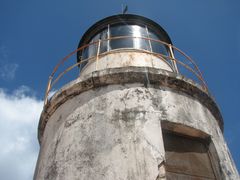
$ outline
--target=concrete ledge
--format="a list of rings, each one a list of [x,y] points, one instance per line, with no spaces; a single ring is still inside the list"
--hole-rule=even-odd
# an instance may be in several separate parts
[[[49,101],[49,102],[44,108],[41,115],[38,128],[38,137],[40,144],[44,131],[45,127],[49,118],[55,111],[59,106],[68,100],[81,93],[88,90],[103,86],[114,84],[123,84],[140,83],[147,87],[150,85],[155,88],[164,87],[177,92],[186,94],[196,99],[206,107],[207,107],[216,119],[222,131],[223,131],[223,120],[219,109],[217,105],[211,96],[197,84],[191,80],[184,77],[185,76],[180,75],[167,71],[159,69],[147,67],[123,67],[121,68],[116,68],[108,69],[92,72],[92,73],[78,78],[72,81],[64,86],[58,91],[54,95]]]

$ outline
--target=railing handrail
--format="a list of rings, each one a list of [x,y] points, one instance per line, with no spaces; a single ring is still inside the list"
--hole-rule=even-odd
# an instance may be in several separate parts
[[[130,36],[119,36],[115,37],[112,37],[92,42],[88,44],[86,44],[75,50],[70,53],[61,60],[59,62],[54,68],[51,74],[50,74],[45,94],[45,98],[44,101],[46,105],[48,103],[48,99],[49,93],[54,85],[59,81],[62,76],[71,70],[75,67],[80,65],[86,62],[91,61],[95,59],[95,61],[98,61],[99,57],[103,55],[106,55],[112,52],[111,50],[109,51],[100,53],[99,48],[100,50],[100,42],[113,40],[130,38],[135,39],[133,38],[138,38],[142,39],[159,43],[166,46],[170,49],[174,49],[178,52],[190,62],[193,66],[193,68],[192,68],[186,64],[174,57],[168,56],[167,56],[163,54],[141,49],[131,48],[126,48],[129,49],[135,49],[139,51],[142,51],[149,54],[161,57],[161,59],[166,60],[164,59],[170,60],[176,64],[180,64],[181,65],[193,73],[202,84],[202,87],[208,92],[207,84],[206,83],[203,78],[202,74],[195,62],[188,55],[178,48],[174,46],[163,41],[146,37]],[[97,45],[97,51],[98,51],[96,55],[86,59],[80,61],[76,63],[75,63],[60,73],[59,74],[55,79],[56,80],[53,79],[60,66],[64,64],[69,58],[78,52],[83,50],[92,45]]]

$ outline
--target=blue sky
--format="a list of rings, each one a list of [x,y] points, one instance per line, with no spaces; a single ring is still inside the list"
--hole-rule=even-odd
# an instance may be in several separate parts
[[[190,55],[198,64],[211,91],[220,107],[225,123],[225,137],[239,171],[240,168],[240,135],[239,106],[240,96],[239,92],[240,86],[239,74],[240,58],[240,0],[213,0],[209,1],[177,0],[162,1],[158,0],[131,0],[127,1],[117,0],[88,0],[70,0],[66,1],[60,0],[0,0],[0,109],[0,126],[1,134],[0,143],[6,144],[5,151],[0,152],[0,178],[11,179],[31,179],[38,151],[36,132],[37,124],[42,105],[42,101],[48,77],[54,67],[58,61],[76,48],[81,37],[90,25],[104,17],[120,13],[122,4],[128,4],[129,13],[138,14],[149,18],[160,24],[169,34],[174,45]],[[12,172],[7,171],[6,166],[12,167]],[[33,108],[28,109],[30,103]],[[28,113],[28,117],[21,114]],[[12,174],[13,170],[18,173]]]

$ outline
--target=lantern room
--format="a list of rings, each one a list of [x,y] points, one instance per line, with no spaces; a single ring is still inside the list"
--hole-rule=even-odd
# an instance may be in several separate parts
[[[163,28],[159,25],[153,21],[147,18],[138,15],[126,14],[121,14],[108,17],[99,21],[89,28],[83,36],[79,44],[78,48],[88,45],[77,53],[77,58],[78,62],[85,61],[85,62],[80,64],[80,70],[87,68],[84,66],[91,64],[88,59],[94,58],[99,55],[104,55],[114,53],[112,52],[119,53],[124,52],[125,57],[125,61],[128,59],[130,54],[133,58],[132,57],[133,61],[126,63],[130,66],[141,66],[140,64],[147,66],[146,63],[148,63],[146,60],[151,59],[151,66],[154,66],[153,64],[159,64],[156,67],[171,71],[176,71],[173,65],[169,62],[159,62],[159,58],[160,57],[155,56],[154,58],[154,54],[160,54],[164,56],[172,56],[173,52],[169,48],[168,44],[172,44],[171,39]],[[139,59],[145,55],[141,54],[147,52],[152,53],[147,57],[143,57],[146,59],[139,63],[133,60]],[[122,66],[121,62],[115,62],[112,64],[118,64]],[[135,52],[135,54],[132,54],[129,52]],[[104,60],[100,62],[104,64]],[[117,55],[123,55],[122,53]],[[165,58],[160,58],[162,60]]]

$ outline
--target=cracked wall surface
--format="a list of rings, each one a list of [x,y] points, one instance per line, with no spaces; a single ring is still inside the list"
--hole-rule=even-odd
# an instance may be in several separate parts
[[[232,161],[217,121],[209,109],[197,100],[197,99],[179,91],[174,91],[168,88],[149,85],[147,86],[143,83],[130,83],[132,84],[109,85],[93,88],[74,96],[74,98],[70,98],[58,107],[50,116],[46,124],[41,142],[41,149],[35,174],[35,179],[58,180],[69,179],[114,180],[146,180],[165,179],[164,163],[165,157],[162,135],[162,128],[178,132],[185,133],[190,136],[202,137],[207,136],[211,139],[215,152],[215,162],[221,170],[217,174],[222,179],[238,179],[238,173]]]

